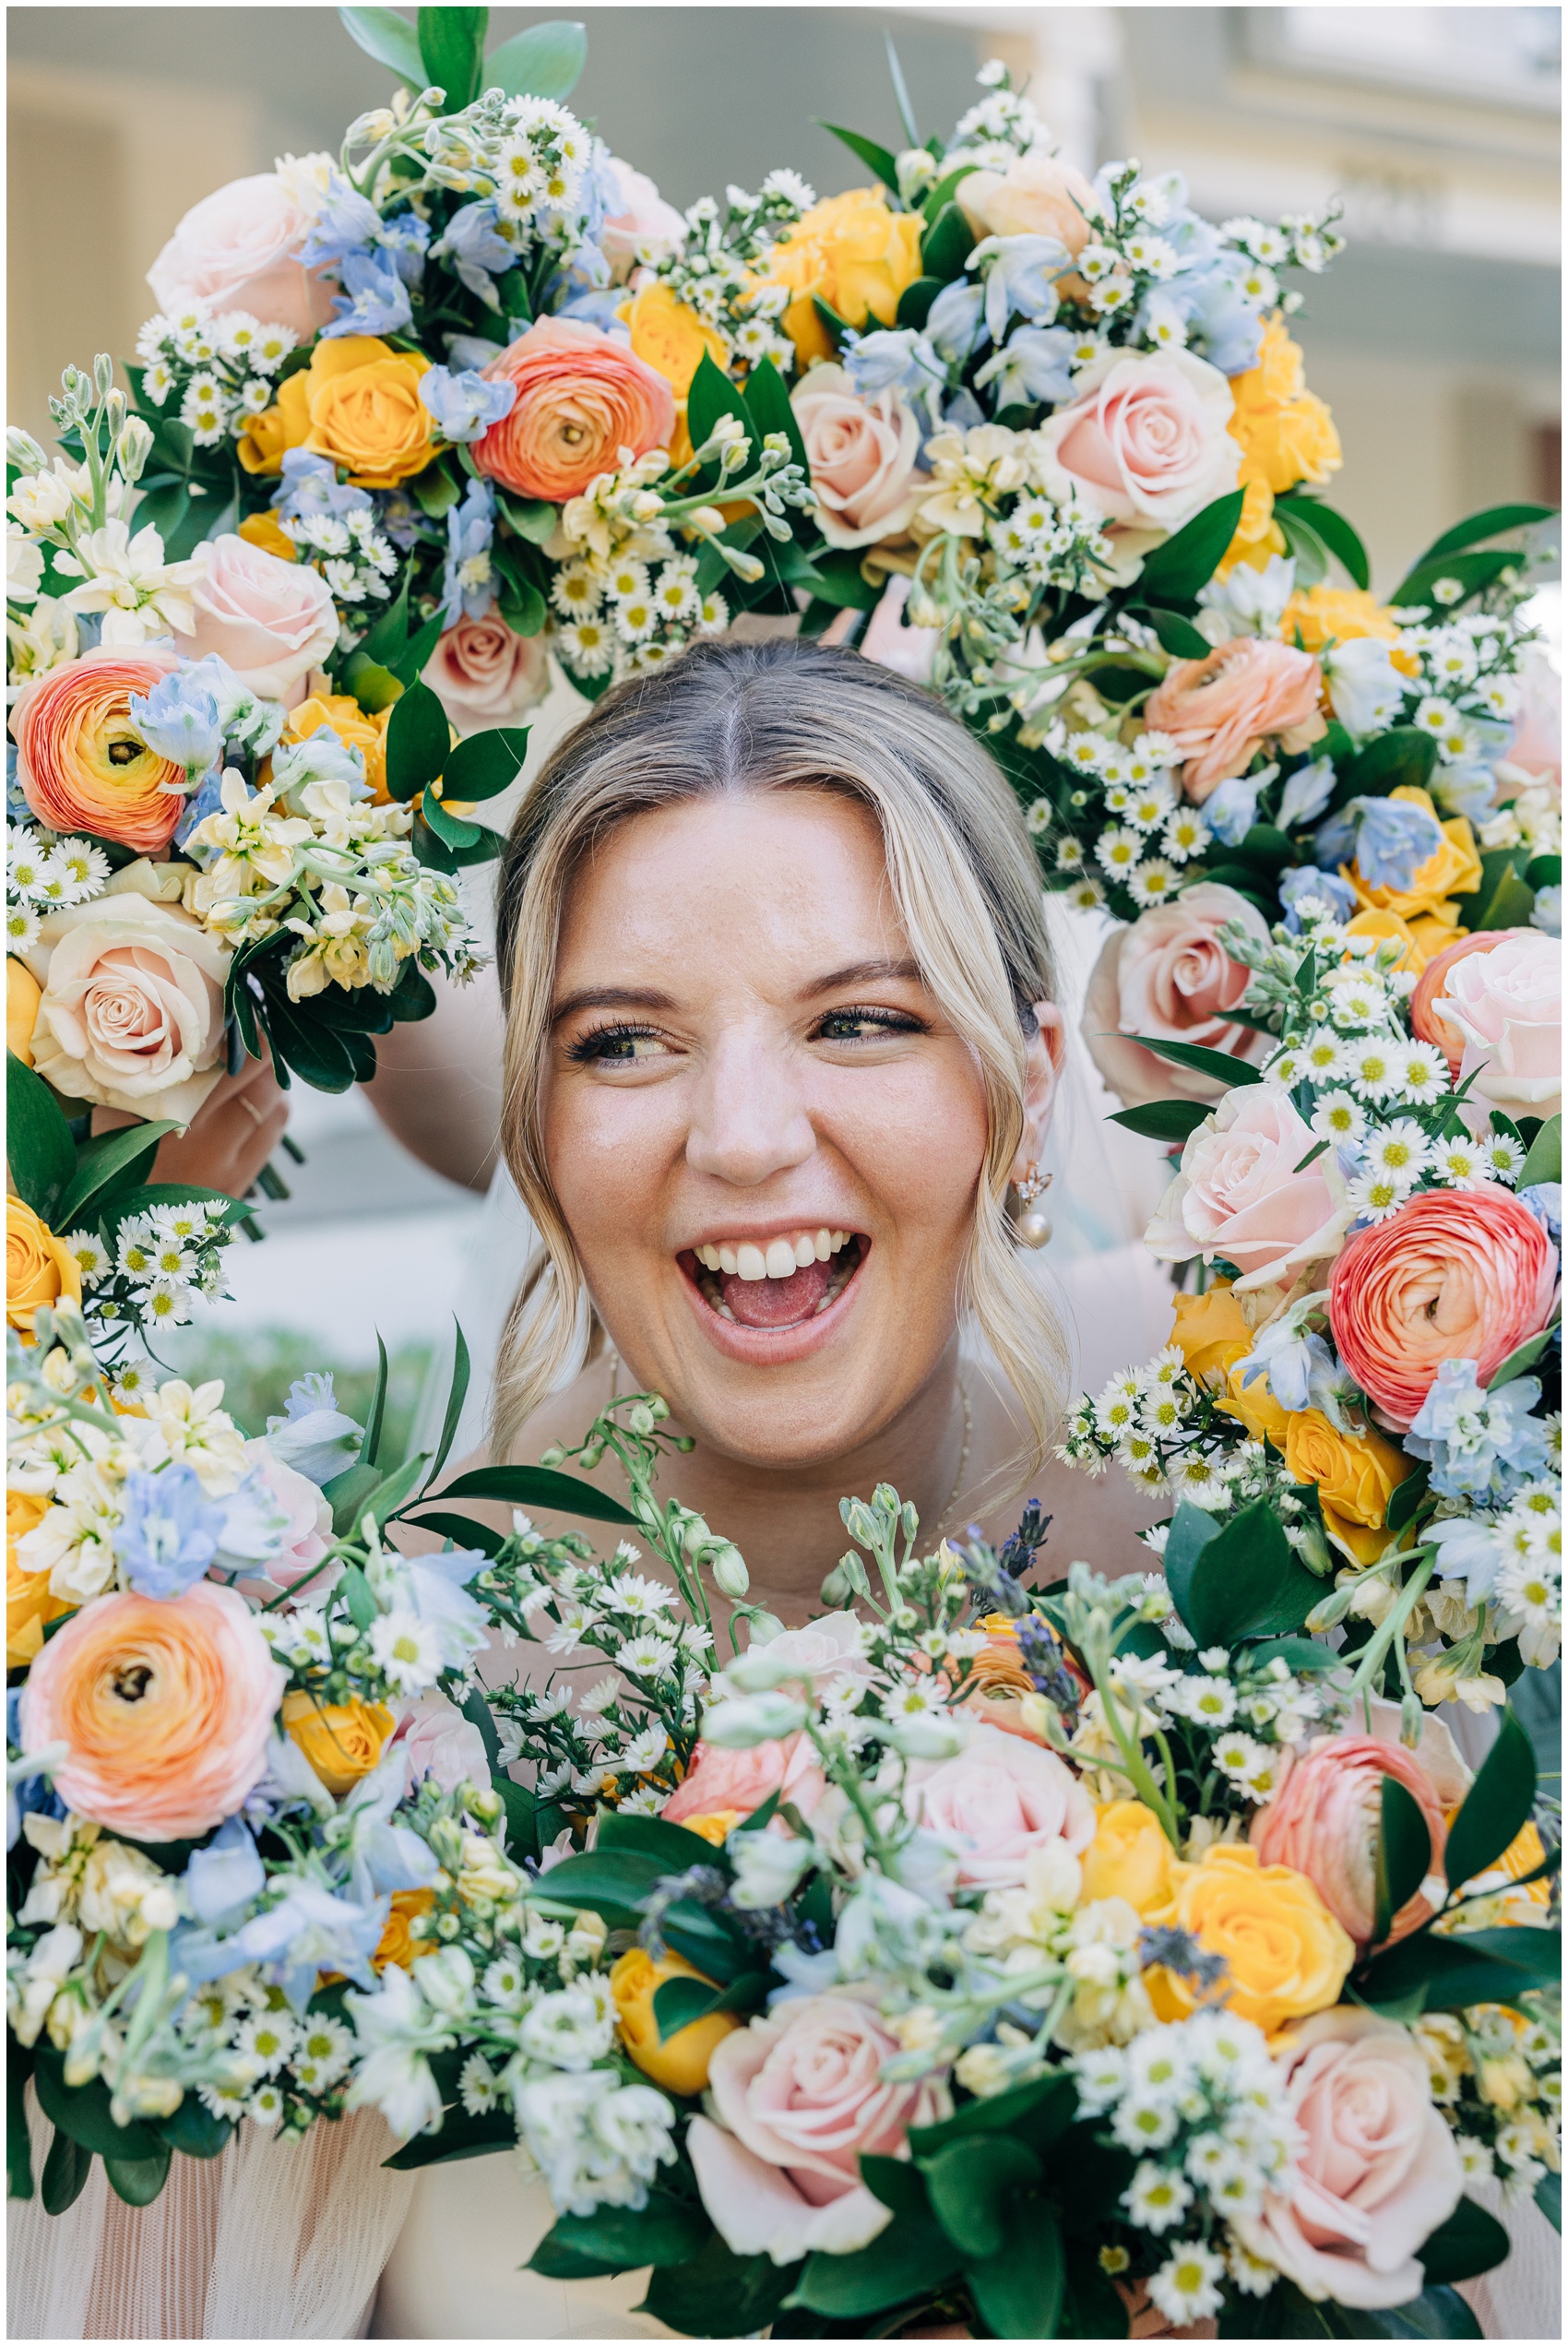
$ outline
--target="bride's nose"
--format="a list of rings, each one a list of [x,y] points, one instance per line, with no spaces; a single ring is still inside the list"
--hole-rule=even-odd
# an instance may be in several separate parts
[[[789,1054],[757,1035],[754,1029],[738,1028],[724,1036],[709,1056],[696,1093],[685,1154],[692,1170],[738,1186],[754,1186],[805,1161],[814,1153],[817,1140]]]

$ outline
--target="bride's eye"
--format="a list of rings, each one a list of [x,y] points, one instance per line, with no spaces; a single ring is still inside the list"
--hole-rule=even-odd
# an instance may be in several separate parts
[[[884,1008],[850,1008],[829,1011],[818,1023],[813,1039],[834,1042],[873,1042],[897,1036],[926,1033],[925,1022],[915,1016]]]
[[[661,1037],[651,1028],[621,1024],[594,1029],[567,1045],[566,1056],[576,1065],[623,1066],[642,1063],[666,1054],[668,1047]]]

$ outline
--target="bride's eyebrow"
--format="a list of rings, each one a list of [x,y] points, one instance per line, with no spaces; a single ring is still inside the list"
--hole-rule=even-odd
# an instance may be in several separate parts
[[[922,971],[912,959],[873,959],[849,964],[814,981],[802,990],[802,998],[807,1000],[846,988],[901,981],[918,983],[923,982]]]
[[[589,987],[579,989],[566,995],[552,1008],[550,1018],[552,1026],[583,1010],[601,1008],[631,1008],[668,1012],[675,1007],[673,998],[658,990],[647,989]]]

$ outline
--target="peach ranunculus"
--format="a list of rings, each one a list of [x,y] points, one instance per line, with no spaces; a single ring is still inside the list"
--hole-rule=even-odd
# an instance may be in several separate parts
[[[847,1995],[815,1995],[790,2000],[723,2038],[710,2054],[709,2092],[716,2118],[695,2117],[686,2137],[704,2204],[726,2245],[738,2256],[766,2253],[777,2265],[790,2263],[812,2250],[839,2255],[864,2245],[891,2221],[891,2212],[859,2178],[860,2154],[897,2155],[911,2126],[933,2122],[940,2114],[938,2089],[930,2078],[915,2083],[885,2082],[880,2070],[899,2050],[898,2042],[870,2006]]]
[[[1226,1017],[1241,1001],[1253,973],[1229,957],[1217,934],[1223,923],[1237,921],[1261,943],[1267,943],[1267,926],[1250,901],[1225,885],[1203,881],[1116,931],[1106,941],[1088,983],[1081,1030],[1092,1058],[1106,1084],[1128,1108],[1171,1096],[1206,1101],[1217,1100],[1226,1088],[1218,1078],[1166,1061],[1129,1039],[1138,1035],[1205,1047],[1245,1060],[1254,1059],[1268,1039]]]
[[[990,1615],[980,1625],[989,1632],[987,1644],[970,1658],[960,1697],[968,1714],[1004,1732],[1040,1745],[1046,1741],[1040,1722],[1044,1710],[1032,1677],[1022,1659],[1016,1624],[1005,1615]]]
[[[818,496],[818,523],[829,546],[849,549],[899,537],[908,530],[915,506],[921,438],[918,420],[897,387],[890,386],[869,399],[861,395],[841,365],[826,363],[812,368],[792,392],[791,402],[807,452],[812,483]]]
[[[1255,1848],[1218,1842],[1182,1870],[1170,1922],[1196,1938],[1205,1951],[1227,1960],[1228,2009],[1269,2033],[1288,2022],[1335,2004],[1356,1956],[1354,1944],[1308,1876],[1285,1864],[1262,1864]],[[1188,1977],[1163,1969],[1150,1980],[1150,1995],[1161,2019],[1185,2018],[1195,2007],[1200,1992]]]
[[[423,673],[423,681],[434,690],[449,720],[462,736],[511,723],[538,705],[549,690],[548,655],[543,636],[523,637],[506,625],[493,607],[478,620],[465,615],[442,634]]]
[[[1223,1390],[1234,1364],[1247,1357],[1254,1347],[1255,1337],[1236,1297],[1231,1281],[1222,1279],[1212,1281],[1201,1296],[1178,1293],[1174,1299],[1175,1318],[1170,1340],[1181,1351],[1188,1372],[1211,1390]]]
[[[1077,377],[1075,399],[1041,423],[1035,435],[1041,475],[1061,502],[1072,492],[1112,524],[1134,533],[1128,550],[1142,553],[1236,484],[1237,450],[1227,428],[1231,411],[1229,387],[1219,370],[1185,351],[1134,354],[1109,348]]]
[[[357,1699],[343,1705],[322,1705],[306,1690],[296,1688],[284,1697],[281,1712],[283,1729],[330,1793],[340,1797],[376,1768],[398,1723],[394,1715],[385,1705]]]
[[[144,876],[156,887],[150,864],[126,866],[104,896],[47,915],[27,959],[43,981],[32,1041],[34,1066],[63,1094],[125,1111],[137,1117],[165,1117],[187,1125],[219,1079],[224,1030],[223,994],[231,950],[177,906],[141,892],[136,882]]]
[[[1452,1073],[1456,1074],[1464,1055],[1464,1037],[1447,1018],[1438,1020],[1433,1014],[1432,1004],[1445,990],[1446,974],[1455,962],[1474,953],[1490,953],[1505,940],[1529,938],[1538,934],[1527,928],[1513,928],[1503,931],[1464,933],[1453,938],[1424,962],[1409,1003],[1412,1028],[1418,1039],[1442,1048]]]
[[[54,1773],[55,1787],[72,1810],[131,1839],[157,1843],[202,1834],[232,1814],[266,1771],[267,1741],[287,1679],[244,1600],[232,1590],[201,1580],[175,1601],[154,1600],[128,1592],[108,1594],[87,1605],[42,1648],[20,1698],[21,1742],[26,1751],[65,1742],[70,1753]]]
[[[386,740],[395,700],[373,716],[363,711],[352,696],[319,692],[296,704],[290,712],[281,735],[285,744],[305,740],[325,728],[329,729],[345,746],[359,749],[364,761],[365,778],[376,804],[388,803],[386,775]]]
[[[1308,1877],[1363,1954],[1372,1943],[1375,1921],[1375,1876],[1384,1777],[1395,1777],[1420,1806],[1431,1838],[1430,1874],[1440,1875],[1446,1835],[1443,1795],[1457,1773],[1462,1797],[1463,1779],[1447,1729],[1429,1714],[1422,1714],[1426,1732],[1440,1731],[1445,1749],[1433,1745],[1440,1782],[1422,1759],[1397,1741],[1397,1712],[1388,1734],[1346,1733],[1315,1738],[1301,1752],[1284,1754],[1279,1784],[1271,1801],[1254,1816],[1249,1836],[1262,1864],[1289,1865]],[[1407,1936],[1433,1911],[1419,1888],[1394,1918],[1390,1940]]]
[[[1094,232],[1094,224],[1104,216],[1091,183],[1068,162],[1038,151],[1012,157],[1004,171],[981,168],[967,173],[956,192],[956,199],[978,239],[1028,234],[1052,236],[1075,258]],[[1058,280],[1063,299],[1082,299],[1087,291],[1083,280],[1075,276]]]
[[[711,2056],[720,2042],[742,2023],[734,2011],[717,2011],[692,2022],[661,2041],[653,2006],[659,1987],[671,1978],[695,1979],[714,1984],[677,1954],[668,1953],[658,1961],[639,1945],[624,1951],[611,1968],[610,1982],[620,2035],[629,2058],[655,2085],[685,2096],[700,2093],[708,2081]]]
[[[1416,871],[1408,889],[1369,885],[1361,878],[1358,865],[1341,866],[1342,875],[1349,881],[1361,906],[1372,911],[1392,911],[1408,923],[1431,918],[1451,931],[1456,926],[1460,911],[1455,897],[1475,891],[1481,885],[1482,870],[1469,820],[1462,816],[1441,821],[1442,843]],[[1391,798],[1416,804],[1436,819],[1437,811],[1428,791],[1404,784],[1390,793]]]
[[[172,651],[150,647],[133,654],[93,651],[24,685],[11,710],[9,727],[18,747],[18,779],[24,797],[42,824],[58,833],[84,832],[132,847],[140,853],[157,853],[168,844],[184,813],[184,769],[146,747],[130,719],[130,697],[145,697],[180,663]]]
[[[1515,1118],[1526,1114],[1546,1119],[1562,1112],[1562,948],[1559,942],[1533,930],[1488,939],[1490,951],[1452,956],[1440,990],[1428,998],[1431,1020],[1443,1033],[1445,1052],[1461,1045],[1458,1081],[1475,1077],[1470,1096]]]
[[[1360,1386],[1395,1425],[1406,1428],[1416,1417],[1444,1361],[1473,1361],[1478,1382],[1483,1388],[1509,1353],[1549,1323],[1559,1276],[1559,1255],[1539,1221],[1511,1193],[1491,1185],[1467,1194],[1440,1189],[1418,1193],[1388,1218],[1354,1234],[1334,1265],[1327,1292],[1331,1327],[1338,1356]]]
[[[611,157],[606,166],[619,191],[622,208],[603,221],[597,240],[616,282],[624,282],[637,266],[650,268],[683,250],[688,229],[683,215],[660,196],[655,182],[620,158]]]
[[[534,324],[482,370],[488,379],[512,383],[517,394],[510,412],[488,429],[470,451],[478,470],[520,496],[563,504],[587,490],[596,477],[616,470],[624,447],[636,457],[670,445],[675,423],[675,400],[668,381],[624,345],[595,326],[550,316]]]
[[[1073,1771],[1053,1753],[986,1723],[975,1728],[963,1750],[948,1760],[909,1762],[903,1784],[908,1813],[925,1829],[951,1841],[959,1853],[958,1883],[983,1891],[1021,1886],[1030,1854],[1057,1845],[1078,1857],[1095,1837],[1095,1813],[1092,1802]]]
[[[1188,799],[1202,804],[1221,781],[1245,773],[1256,753],[1271,741],[1287,753],[1303,751],[1327,730],[1321,709],[1322,675],[1314,658],[1284,643],[1242,637],[1218,647],[1202,661],[1175,660],[1145,708],[1147,727],[1171,736],[1183,765],[1182,783]]]
[[[79,1305],[81,1297],[81,1271],[76,1256],[20,1197],[6,1195],[6,1320],[9,1327],[30,1333],[38,1308],[54,1306],[63,1301]]]
[[[1159,1260],[1223,1259],[1236,1266],[1238,1293],[1292,1278],[1305,1266],[1335,1256],[1352,1214],[1331,1151],[1302,1165],[1317,1146],[1313,1136],[1286,1093],[1269,1084],[1230,1090],[1184,1144],[1180,1167],[1146,1233],[1145,1244]]]
[[[286,703],[304,697],[303,679],[334,649],[339,629],[327,582],[310,566],[286,563],[238,536],[225,533],[199,547],[195,557],[200,572],[193,592],[194,629],[180,644],[192,660],[217,654],[256,697]]]
[[[318,1485],[274,1455],[263,1436],[245,1442],[245,1456],[259,1471],[268,1495],[286,1519],[279,1551],[268,1558],[260,1576],[278,1589],[291,1588],[308,1574],[315,1574],[309,1584],[314,1596],[323,1596],[339,1577],[338,1567],[316,1574],[315,1570],[326,1554],[332,1538],[332,1507]]]
[[[240,309],[267,324],[279,324],[305,341],[331,320],[333,288],[297,257],[314,221],[314,210],[277,171],[239,179],[215,191],[186,212],[146,277],[161,311],[175,314],[194,305],[207,313]]]
[[[800,1732],[781,1741],[770,1740],[740,1751],[697,1743],[686,1777],[659,1814],[667,1822],[683,1825],[716,1845],[721,1844],[731,1830],[775,1793],[808,1816],[826,1791],[826,1781],[809,1740]]]
[[[1369,2009],[1342,2005],[1307,2019],[1274,2049],[1302,2138],[1286,2191],[1269,2194],[1257,2214],[1232,2217],[1232,2226],[1252,2254],[1277,2268],[1313,2299],[1368,2311],[1407,2304],[1423,2291],[1420,2245],[1457,2209],[1465,2180],[1454,2135],[1432,2101],[1426,2056],[1408,2029]]]
[[[920,249],[922,223],[918,213],[893,213],[878,191],[861,188],[826,199],[808,209],[771,248],[762,282],[788,287],[792,296],[778,320],[803,366],[835,358],[833,343],[814,304],[818,296],[852,327],[864,328],[870,320],[892,327],[901,295],[921,273]]]

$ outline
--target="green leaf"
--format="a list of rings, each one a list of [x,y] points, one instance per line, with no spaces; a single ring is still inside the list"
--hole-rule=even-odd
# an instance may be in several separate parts
[[[923,328],[937,295],[944,290],[942,280],[933,276],[921,275],[905,289],[899,299],[896,314],[896,324],[899,327]]]
[[[1076,2090],[1070,2079],[1059,2074],[1022,2083],[997,2094],[967,2102],[948,2118],[932,2126],[910,2130],[910,2148],[921,2160],[948,2145],[966,2141],[978,2135],[1004,2132],[1015,2135],[1036,2151],[1048,2151],[1073,2120],[1077,2108]]]
[[[503,515],[516,534],[529,545],[542,545],[552,534],[560,520],[560,507],[545,499],[523,499],[497,488],[493,492]]]
[[[1514,530],[1537,525],[1555,518],[1557,509],[1550,506],[1520,502],[1484,509],[1451,528],[1430,545],[1416,566],[1420,569],[1443,556]]]
[[[386,733],[386,762],[388,790],[394,798],[405,803],[440,776],[452,751],[447,717],[432,688],[417,681],[410,684],[393,709]]]
[[[216,2157],[227,2144],[234,2130],[233,2122],[218,2116],[203,2105],[194,2090],[187,2089],[178,2108],[167,2117],[152,2122],[157,2133],[179,2154],[202,2160]]]
[[[727,1987],[736,1984],[749,1971],[753,1959],[749,1947],[728,1921],[691,1899],[683,1898],[672,1902],[661,1915],[661,1930],[670,1946],[704,1975]]]
[[[722,1863],[722,1852],[685,1827],[657,1816],[607,1810],[600,1815],[596,1849],[629,1852],[658,1864],[663,1873],[681,1874],[696,1864]]]
[[[683,2029],[716,2012],[735,2010],[751,2012],[762,2009],[772,1976],[767,1971],[743,1971],[726,1985],[718,1986],[681,1976],[660,1983],[652,2003],[660,2042],[666,2042]]]
[[[1371,586],[1370,560],[1361,539],[1348,519],[1334,508],[1315,499],[1297,494],[1276,500],[1275,512],[1284,511],[1305,521],[1338,560],[1358,588],[1365,590]]]
[[[427,1463],[428,1454],[418,1453],[406,1460],[380,1483],[366,1506],[362,1507],[361,1514],[371,1513],[378,1526],[383,1525],[407,1499],[420,1481]]]
[[[955,199],[958,185],[980,166],[970,161],[961,164],[943,176],[932,187],[922,200],[921,209],[928,224],[934,221],[948,202]]]
[[[912,149],[921,143],[918,124],[902,68],[891,33],[885,30],[885,41],[889,71],[900,120],[908,145]]]
[[[551,1900],[573,1906],[587,1906],[602,1911],[607,1908],[635,1914],[668,1869],[657,1861],[630,1852],[595,1852],[564,1857],[549,1870],[547,1896]]]
[[[792,2301],[835,2319],[848,2321],[921,2298],[951,2278],[958,2268],[959,2257],[939,2226],[930,2221],[897,2216],[864,2248],[838,2256],[814,2252],[807,2260]]]
[[[533,96],[562,101],[571,95],[587,61],[587,35],[583,24],[561,19],[532,26],[496,47],[483,61],[481,88],[500,87],[508,97]]]
[[[1524,875],[1526,883],[1535,891],[1551,886],[1560,886],[1562,881],[1562,858],[1560,854],[1538,854],[1531,859]]]
[[[404,687],[389,669],[364,657],[362,649],[356,649],[343,668],[341,680],[345,688],[353,697],[363,713],[374,717],[399,697]]]
[[[757,428],[736,387],[705,350],[688,392],[687,424],[694,449],[709,440],[721,418],[728,416],[738,422],[754,445]],[[710,465],[703,477],[717,481],[717,467]]]
[[[514,1506],[554,1511],[626,1526],[637,1527],[638,1519],[628,1508],[581,1479],[549,1468],[508,1467],[477,1469],[458,1477],[434,1495],[445,1502],[459,1498],[493,1499]]]
[[[1398,787],[1427,788],[1437,762],[1437,745],[1432,737],[1411,727],[1396,727],[1374,738],[1361,750],[1340,780],[1334,794],[1336,804],[1346,804],[1351,797],[1386,795]]]
[[[921,239],[921,264],[922,276],[934,278],[945,284],[961,277],[977,239],[966,215],[957,202],[949,201],[935,216]]]
[[[1400,2002],[1419,1991],[1424,1992],[1423,2009],[1456,2011],[1477,2003],[1515,2003],[1520,1995],[1561,1978],[1561,1939],[1556,1932],[1526,1926],[1505,1927],[1439,1936],[1430,1933],[1416,1934],[1379,1955],[1357,1980],[1357,1990],[1368,2003],[1380,2007]]]
[[[695,2337],[757,2337],[768,2328],[801,2271],[800,2264],[777,2268],[766,2255],[737,2257],[714,2231],[697,2255],[678,2266],[655,2268],[638,2312],[645,2312],[676,2333]]]
[[[150,1168],[160,1138],[182,1128],[176,1122],[162,1120],[114,1130],[89,1140],[77,1150],[75,1173],[56,1208],[60,1233],[67,1233],[87,1217],[86,1209],[97,1202],[123,1176],[138,1181]]]
[[[1466,602],[1497,580],[1505,570],[1517,569],[1523,557],[1514,551],[1461,553],[1420,563],[1400,583],[1390,600],[1393,607],[1426,607],[1443,620],[1460,612]],[[1437,585],[1451,580],[1460,591],[1446,601],[1438,602],[1435,593]]]
[[[440,2163],[449,2163],[512,2148],[517,2140],[516,2121],[509,2111],[497,2108],[471,2116],[457,2102],[446,2106],[441,2127],[435,2134],[418,2134],[381,2163],[393,2171],[408,2171]]]
[[[928,2218],[930,2207],[921,2169],[910,2160],[901,2160],[881,2154],[861,2153],[860,2165],[861,2179],[875,2197],[897,2214],[919,2221]]]
[[[1200,1648],[1215,1645],[1233,1647],[1244,1637],[1287,1635],[1300,1629],[1323,1593],[1321,1582],[1298,1560],[1268,1503],[1260,1501],[1239,1511],[1206,1539],[1182,1517],[1203,1514],[1185,1504],[1178,1509],[1167,1544],[1165,1565],[1172,1600]]]
[[[1534,2196],[1537,2206],[1555,2230],[1562,2234],[1562,2179],[1559,2173],[1549,2173],[1541,2177],[1536,2186]]]
[[[519,778],[528,753],[529,729],[493,729],[469,737],[449,753],[443,781],[444,800],[475,804],[494,796],[507,789]]]
[[[1007,2200],[1028,2192],[1040,2182],[1043,2173],[1039,2160],[1026,2146],[1005,2133],[988,2133],[953,2143],[920,2162],[932,2209],[950,2238],[967,2259],[992,2260],[1000,2255],[1005,2238]]]
[[[1470,2280],[1499,2266],[1510,2253],[1510,2240],[1504,2226],[1482,2207],[1466,2196],[1444,2222],[1428,2237],[1418,2252],[1427,2287]]]
[[[413,28],[392,8],[374,6],[341,6],[338,12],[342,24],[360,48],[404,79],[416,92],[424,87],[425,77],[420,45]]]
[[[897,196],[898,190],[896,158],[890,151],[860,134],[814,117],[814,126],[823,128],[843,144]]]
[[[967,2260],[966,2276],[977,2306],[992,2336],[1003,2339],[1050,2339],[1057,2334],[1065,2282],[1065,2259],[1061,2226],[1054,2210],[1040,2198],[1015,2199],[1004,2210],[997,2253],[983,2261]]]
[[[450,814],[434,791],[426,791],[422,805],[422,819],[430,830],[445,845],[454,850],[469,849],[477,844],[481,836],[481,827]]]
[[[23,2201],[33,2197],[33,2180],[29,2120],[25,2102],[25,2086],[34,2068],[33,2048],[24,2047],[8,2029],[6,2032],[7,2197]]]
[[[1534,908],[1534,893],[1510,865],[1503,874],[1496,887],[1469,924],[1472,934],[1514,929],[1527,925]]]
[[[1303,589],[1309,589],[1327,578],[1329,564],[1329,551],[1325,542],[1304,517],[1282,502],[1277,508],[1278,523],[1286,541],[1287,551],[1294,560],[1296,579]]]
[[[493,1560],[505,1542],[505,1535],[492,1526],[474,1518],[440,1511],[415,1514],[410,1510],[404,1513],[400,1519],[434,1534],[439,1538],[451,1540],[456,1546],[481,1549]]]
[[[1379,1944],[1386,1940],[1394,1920],[1417,1891],[1433,1864],[1430,1828],[1417,1801],[1397,1779],[1385,1773],[1381,1785],[1380,1830],[1376,1848],[1374,1871],[1375,1899],[1372,1940]]]
[[[10,1174],[18,1194],[50,1227],[56,1205],[72,1182],[76,1165],[76,1150],[67,1120],[48,1083],[7,1051],[7,1159]]]
[[[569,2281],[603,2277],[624,2269],[614,2262],[585,2255],[556,2238],[552,2230],[538,2245],[527,2268],[548,2279]]]
[[[1176,1099],[1151,1102],[1134,1108],[1114,1112],[1107,1118],[1137,1135],[1169,1144],[1182,1144],[1212,1113],[1211,1104]]]
[[[1388,1503],[1385,1520],[1389,1532],[1401,1531],[1414,1517],[1429,1487],[1429,1469],[1422,1463],[1415,1467],[1395,1489]]]
[[[1139,613],[1154,630],[1162,648],[1174,656],[1188,660],[1201,660],[1207,657],[1212,646],[1187,619],[1176,613],[1158,607],[1147,606]]]
[[[1450,1825],[1444,1853],[1444,1872],[1451,1889],[1458,1890],[1487,1870],[1510,1846],[1531,1816],[1537,1786],[1537,1767],[1531,1741],[1510,1708],[1503,1710],[1498,1735],[1463,1804]]]
[[[488,8],[452,5],[452,0],[443,0],[443,5],[417,9],[418,43],[428,83],[440,86],[445,93],[443,113],[456,113],[470,104],[479,92],[482,46],[488,21]]]
[[[766,358],[751,369],[742,392],[742,400],[759,435],[781,433],[788,438],[793,461],[800,465],[806,479],[810,478],[810,462],[788,391],[771,359]]]
[[[358,1565],[349,1565],[344,1569],[339,1586],[355,1626],[362,1634],[367,1632],[378,1615],[375,1602],[362,1570]]]
[[[143,2159],[104,2158],[105,2173],[111,2186],[125,2204],[138,2208],[148,2206],[158,2197],[165,2184],[173,2153],[169,2144],[160,2143],[154,2154]]]
[[[367,1466],[376,1466],[383,1422],[389,1371],[388,1358],[384,1340],[377,1333],[378,1367],[376,1378],[358,1454],[359,1462]]]
[[[1125,1038],[1164,1059],[1216,1079],[1229,1088],[1259,1084],[1264,1079],[1258,1069],[1250,1064],[1207,1047],[1135,1035]]]
[[[427,1488],[443,1469],[454,1440],[470,1381],[470,1358],[460,1324],[455,1320],[455,1351],[453,1369],[440,1438],[423,1487]]]
[[[65,2213],[79,2196],[89,2176],[94,2154],[56,2128],[41,2178],[40,2194],[45,2211],[53,2217]]]
[[[601,2205],[588,2217],[560,2215],[550,2237],[561,2247],[609,2262],[617,2270],[679,2265],[701,2251],[712,2226],[701,2204],[676,2198],[671,2193],[655,2188],[641,2209]]]
[[[862,577],[861,553],[852,549],[825,551],[814,558],[815,583],[814,591],[821,601],[838,609],[849,608],[865,611],[874,610],[884,589]]]
[[[1198,590],[1209,581],[1231,541],[1240,517],[1245,492],[1234,491],[1210,504],[1171,537],[1146,555],[1137,584],[1142,597],[1163,604],[1194,604]]]
[[[64,2055],[52,2046],[38,2046],[33,2078],[40,2106],[53,2125],[86,2150],[123,2164],[136,2165],[167,2155],[167,2148],[148,2127],[137,2122],[124,2127],[115,2125],[110,2114],[110,2090],[101,2078],[95,2078],[80,2087],[67,2087],[64,2080]]]
[[[1562,1177],[1562,1116],[1559,1113],[1545,1123],[1531,1142],[1516,1185],[1521,1188],[1541,1183],[1560,1182]]]
[[[476,1685],[469,1690],[461,1706],[464,1716],[474,1725],[481,1739],[488,1765],[493,1777],[501,1772],[500,1744],[494,1720],[481,1690]]]

